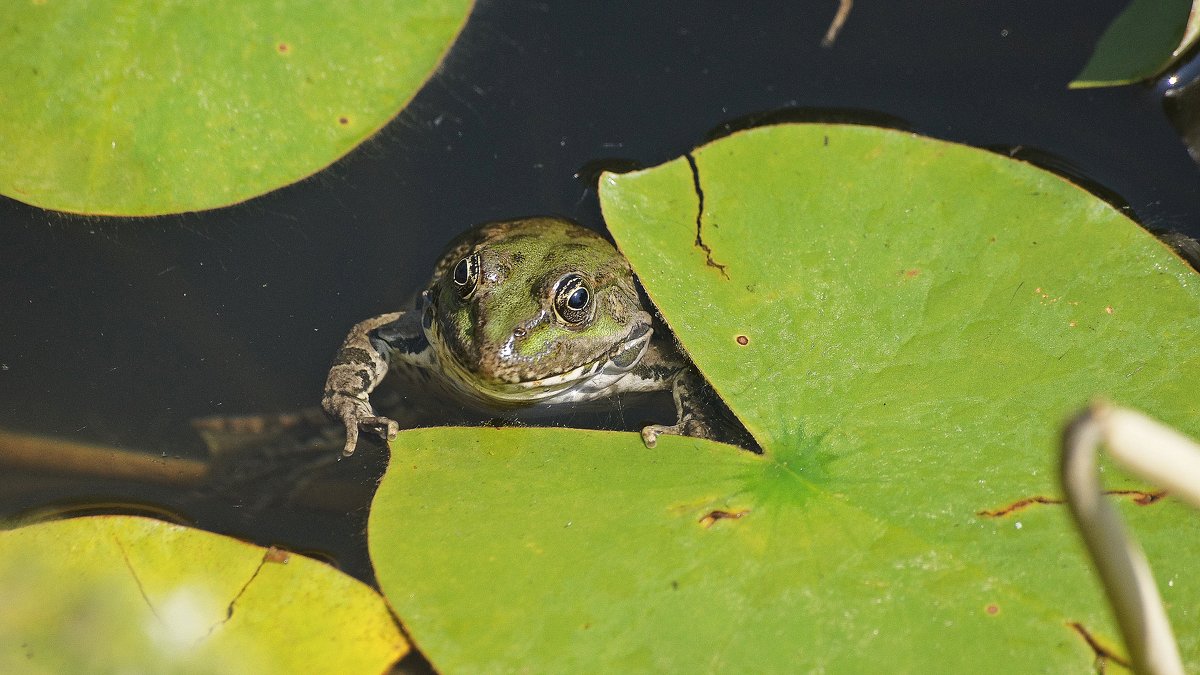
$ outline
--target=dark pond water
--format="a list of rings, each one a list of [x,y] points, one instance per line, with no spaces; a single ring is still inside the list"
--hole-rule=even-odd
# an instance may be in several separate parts
[[[204,460],[208,453],[188,421],[206,416],[288,412],[317,404],[330,358],[347,329],[358,320],[395,308],[423,283],[440,249],[454,234],[478,222],[532,214],[558,214],[602,230],[595,190],[587,179],[596,166],[652,165],[676,157],[727,127],[773,110],[787,116],[847,116],[861,120],[891,119],[919,133],[978,146],[1021,150],[1102,190],[1146,226],[1200,235],[1200,174],[1165,114],[1161,92],[1151,85],[1071,92],[1065,85],[1081,69],[1098,35],[1125,3],[1116,0],[1057,2],[897,2],[858,0],[833,48],[819,46],[837,3],[827,2],[482,2],[440,70],[407,110],[364,146],[309,180],[235,207],[197,214],[141,220],[68,217],[0,198],[0,429],[182,460]],[[110,459],[69,472],[0,460],[0,517],[126,505],[161,508],[199,527],[301,551],[323,552],[359,578],[371,579],[362,534],[371,490],[386,461],[377,447],[323,471],[326,499],[263,504],[281,486],[251,479],[220,489],[107,477],[125,459]],[[626,414],[608,411],[610,426],[628,426]],[[280,470],[281,483],[302,477]]]

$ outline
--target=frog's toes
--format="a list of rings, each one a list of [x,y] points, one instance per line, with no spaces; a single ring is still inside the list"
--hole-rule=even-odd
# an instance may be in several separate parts
[[[710,439],[715,438],[714,431],[708,424],[692,416],[688,416],[673,425],[648,425],[641,430],[641,435],[646,448],[655,448],[659,435],[671,435]]]
[[[661,425],[648,425],[641,430],[641,434],[644,444],[648,448],[654,448],[657,443],[657,437],[664,433],[668,434],[675,433],[672,427]]]
[[[346,434],[346,439],[342,454],[343,457],[348,457],[353,454],[357,443],[359,433],[357,424],[347,420],[345,424]]]
[[[392,440],[397,436],[399,429],[399,424],[395,421],[389,418],[380,416],[372,416],[363,418],[358,421],[359,426],[373,431],[387,440]]]
[[[346,431],[346,443],[343,449],[343,457],[352,455],[356,447],[360,429],[372,432],[387,440],[393,440],[399,432],[399,424],[390,418],[378,416],[365,416],[361,417],[347,416],[344,420]]]

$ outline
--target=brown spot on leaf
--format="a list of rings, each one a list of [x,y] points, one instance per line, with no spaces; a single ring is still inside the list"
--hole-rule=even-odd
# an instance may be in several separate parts
[[[280,564],[286,564],[290,559],[291,552],[272,546],[266,550],[263,558],[264,562]]]
[[[748,337],[744,335],[739,335],[736,337],[736,341],[739,345],[744,346],[748,345],[749,341]]]
[[[1104,494],[1123,496],[1130,498],[1136,504],[1142,506],[1153,504],[1166,496],[1167,491],[1161,490],[1153,492],[1149,492],[1130,490],[1109,490]]]
[[[281,42],[277,45],[277,49],[279,53],[287,53],[290,51],[290,47],[287,43]]]
[[[350,121],[349,117],[345,116],[338,117],[338,124],[344,126],[349,125]]]
[[[745,516],[749,513],[749,509],[742,509],[736,511],[714,510],[702,517],[698,522],[705,528],[710,528],[713,524],[719,520],[730,519],[739,519]]]
[[[916,278],[921,274],[921,270],[913,268],[914,269],[907,269],[902,271],[902,274],[907,278]]]
[[[988,604],[985,608],[985,612],[989,615],[997,615],[1000,611],[999,605],[993,604]]]

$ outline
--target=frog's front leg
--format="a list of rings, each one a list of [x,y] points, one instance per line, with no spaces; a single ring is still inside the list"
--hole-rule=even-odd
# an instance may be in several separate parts
[[[328,375],[321,404],[329,415],[341,421],[345,426],[346,440],[342,455],[348,456],[354,452],[360,428],[372,431],[389,440],[395,437],[399,430],[399,424],[390,418],[376,415],[369,399],[370,394],[388,373],[390,359],[418,361],[429,357],[430,349],[420,324],[420,311],[409,311],[384,314],[361,322],[353,327],[341,346]]]
[[[662,434],[687,436],[697,438],[716,439],[716,430],[706,412],[707,408],[701,401],[702,393],[708,387],[699,372],[689,364],[678,371],[672,380],[672,391],[677,413],[677,422],[672,425],[649,425],[643,428],[641,432],[644,444],[650,449],[656,446],[658,436]]]
[[[674,425],[650,425],[643,428],[641,434],[645,445],[649,448],[655,447],[658,436],[664,434],[713,439],[717,437],[718,420],[712,418],[711,398],[715,396],[701,374],[672,341],[655,337],[630,373],[631,379],[629,386],[632,390],[649,391],[671,389],[678,417]]]

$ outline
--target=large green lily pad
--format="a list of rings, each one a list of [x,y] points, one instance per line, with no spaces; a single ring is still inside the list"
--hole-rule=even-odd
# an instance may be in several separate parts
[[[242,201],[309,176],[347,153],[398,113],[426,79],[465,22],[471,0],[416,0],[339,3],[304,0],[296,3],[168,0],[149,4],[107,0],[85,3],[13,0],[0,7],[0,187],[1,194],[41,207],[79,213],[140,216],[206,209]]]
[[[610,229],[664,316],[705,374],[766,450],[762,456],[695,439],[665,438],[651,451],[633,434],[548,430],[433,429],[401,433],[373,508],[368,538],[381,586],[419,648],[443,670],[591,670],[907,672],[1093,672],[1098,652],[1111,667],[1124,651],[1100,589],[1058,496],[1055,470],[1058,434],[1069,415],[1098,394],[1145,410],[1192,435],[1200,435],[1200,407],[1193,390],[1200,372],[1200,278],[1160,243],[1105,203],[1054,175],[995,154],[888,130],[839,125],[789,125],[744,131],[656,168],[602,178],[601,201]],[[1146,506],[1114,495],[1154,564],[1189,669],[1200,668],[1200,589],[1192,571],[1200,553],[1200,519],[1168,498]],[[1140,487],[1110,470],[1110,488]]]
[[[100,516],[36,524],[0,533],[0,673],[381,673],[409,650],[382,599],[372,589],[316,560],[271,549],[264,549],[226,537],[145,518]]]

